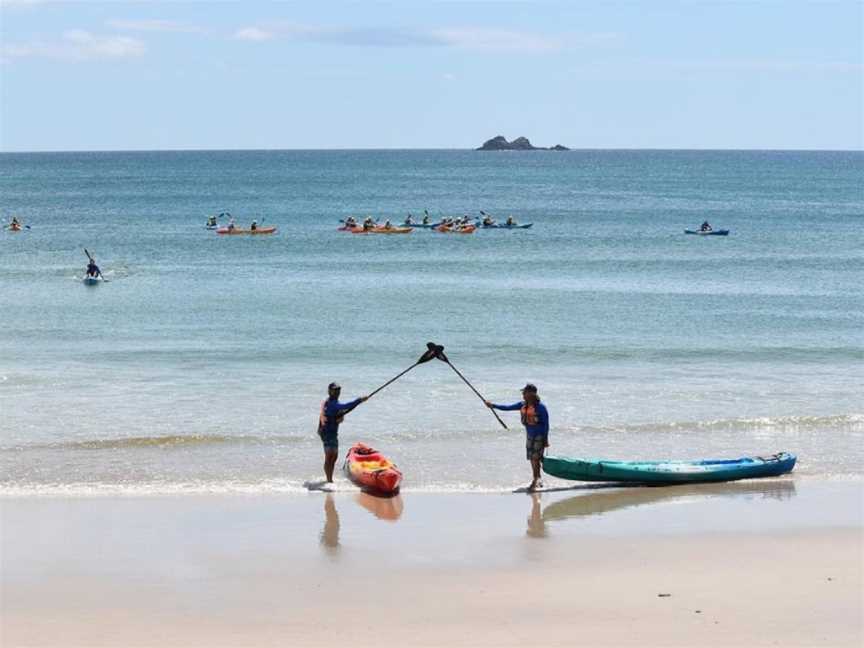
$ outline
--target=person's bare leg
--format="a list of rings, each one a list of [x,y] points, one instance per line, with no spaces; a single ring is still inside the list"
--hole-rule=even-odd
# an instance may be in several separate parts
[[[334,449],[325,449],[325,454],[324,469],[326,481],[332,484],[333,480],[333,473],[337,458],[338,451]]]
[[[531,490],[537,487],[541,479],[541,459],[532,457],[531,459],[531,463],[533,478],[531,485]]]

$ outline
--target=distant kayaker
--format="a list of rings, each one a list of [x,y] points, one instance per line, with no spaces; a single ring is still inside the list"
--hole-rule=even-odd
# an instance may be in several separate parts
[[[705,232],[713,231],[712,230],[712,226],[707,222],[709,221],[704,221],[700,228],[700,231]]]
[[[86,276],[90,278],[97,278],[103,275],[102,274],[101,271],[97,265],[94,258],[90,257],[88,263],[86,271]]]
[[[213,227],[217,226],[217,217],[214,215],[212,215],[208,217],[207,224],[208,227]]]
[[[516,225],[516,222],[512,215],[507,217],[506,224],[508,226],[512,226]]]
[[[257,220],[253,220],[250,226],[250,231],[256,231],[258,228]]]
[[[339,426],[347,412],[366,400],[369,397],[363,396],[347,403],[338,402],[341,391],[341,386],[334,382],[328,385],[328,398],[321,404],[318,429],[318,434],[322,441],[324,449],[324,470],[327,483],[333,483],[333,473],[338,454],[338,434]]]
[[[227,226],[228,231],[233,231],[236,227],[234,219],[232,217],[229,222]]]
[[[404,224],[409,226],[414,224],[412,215],[409,213],[406,219],[405,218]]]
[[[392,225],[390,219],[386,220],[383,226],[383,229],[388,230],[392,229],[393,226]]]
[[[526,430],[526,457],[530,462],[532,467],[533,479],[527,490],[533,491],[541,486],[541,466],[545,450],[548,446],[549,420],[547,409],[540,399],[536,385],[529,383],[522,390],[523,400],[511,405],[502,405],[484,401],[487,407],[503,411],[511,411],[520,410],[522,423]]]
[[[425,214],[422,220],[422,224],[424,225],[428,225],[430,222],[430,218],[428,214],[428,213]]]
[[[487,227],[494,225],[494,221],[492,217],[487,214],[485,214],[483,219],[482,224]]]

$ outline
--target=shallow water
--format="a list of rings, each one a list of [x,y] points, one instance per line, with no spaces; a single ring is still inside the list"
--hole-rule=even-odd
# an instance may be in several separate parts
[[[317,410],[329,381],[340,380],[346,397],[367,393],[415,361],[430,339],[445,345],[451,361],[494,401],[511,402],[527,379],[539,385],[552,417],[552,450],[555,454],[634,459],[736,456],[785,450],[799,453],[799,475],[861,478],[864,442],[864,232],[864,153],[593,151],[520,155],[451,151],[0,154],[0,207],[5,218],[14,213],[33,229],[0,237],[0,492],[135,492],[296,490],[320,472],[320,445],[315,434]],[[445,364],[420,366],[351,415],[341,431],[344,447],[357,439],[381,446],[406,472],[406,490],[505,490],[528,479],[517,416],[502,414],[512,429],[504,431]],[[433,215],[485,211],[535,224],[532,229],[449,236],[418,230],[407,236],[355,236],[335,231],[340,218],[370,213],[397,221],[428,208]],[[253,217],[281,228],[274,237],[219,237],[203,228],[205,215],[228,209],[244,224]],[[83,287],[84,246],[95,254],[110,283]],[[705,219],[732,232],[727,238],[682,235]]]

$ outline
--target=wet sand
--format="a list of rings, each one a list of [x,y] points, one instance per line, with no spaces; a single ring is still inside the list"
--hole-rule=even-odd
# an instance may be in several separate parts
[[[38,498],[0,500],[2,580],[0,643],[4,646],[378,646],[383,643],[408,646],[596,645],[615,646],[859,646],[862,641],[864,536],[862,532],[862,484],[786,480],[686,487],[618,489],[592,486],[538,495],[441,494],[409,493],[387,500],[351,492],[279,496],[234,496]]]

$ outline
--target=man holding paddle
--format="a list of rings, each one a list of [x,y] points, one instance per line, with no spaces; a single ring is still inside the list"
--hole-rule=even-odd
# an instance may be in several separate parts
[[[85,247],[85,252],[88,258],[88,263],[85,276],[93,279],[100,278],[105,279],[95,261],[95,259],[89,252]]]
[[[338,429],[346,414],[369,398],[365,395],[347,403],[340,403],[339,398],[341,391],[341,386],[334,382],[328,385],[328,398],[322,403],[319,417],[318,434],[322,441],[324,449],[324,471],[327,484],[332,485],[334,468],[338,455]]]
[[[541,486],[541,466],[545,450],[548,445],[549,420],[547,408],[540,400],[536,386],[528,382],[522,390],[523,400],[511,405],[504,405],[494,404],[488,401],[484,401],[487,407],[503,411],[511,411],[520,410],[522,423],[526,430],[526,458],[531,462],[533,477],[531,484],[526,488],[530,493]]]

